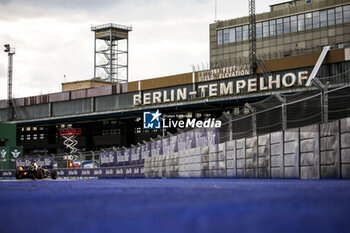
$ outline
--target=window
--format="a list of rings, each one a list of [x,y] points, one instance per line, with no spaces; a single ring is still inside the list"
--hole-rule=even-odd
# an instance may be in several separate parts
[[[235,42],[235,28],[230,28],[229,31],[229,41],[230,43]]]
[[[270,27],[270,34],[271,36],[276,35],[276,20],[271,20],[269,21]]]
[[[291,25],[291,32],[296,32],[298,28],[297,25],[297,16],[292,16],[291,19],[291,23],[290,21]]]
[[[223,31],[222,30],[218,30],[217,33],[217,43],[218,45],[222,45],[223,41]]]
[[[300,31],[305,30],[304,15],[305,14],[300,14],[302,15],[298,15],[298,31]]]
[[[283,27],[284,33],[289,33],[291,31],[290,26],[290,17],[285,17],[287,18],[283,18]]]
[[[277,30],[276,31],[277,35],[284,33],[283,32],[283,20],[281,19],[277,19]]]
[[[44,134],[40,134],[40,139],[43,140],[44,138]]]
[[[237,42],[242,41],[242,27],[237,27],[236,30],[236,40]]]
[[[330,9],[326,12],[328,12],[328,25],[334,25],[335,23],[335,11],[334,9]]]
[[[117,135],[117,129],[111,129],[110,134],[113,135]]]
[[[29,140],[27,141],[31,140],[31,135],[26,135],[26,140]]]
[[[228,44],[229,42],[229,29],[224,29],[223,32],[223,44]]]
[[[233,110],[233,114],[235,115],[239,115],[240,111],[238,107],[235,107]]]
[[[350,5],[347,5],[343,7],[343,11],[344,23],[346,23],[350,22]]]
[[[311,29],[312,29],[312,13],[306,13],[305,16],[305,28],[306,30]]]
[[[243,26],[243,40],[248,40],[249,38],[249,29],[248,25],[244,25],[246,26]]]
[[[20,140],[23,141],[24,141],[24,135],[21,135]]]
[[[137,128],[135,128],[134,133],[138,133],[137,134],[141,133],[141,128],[139,127]]]
[[[320,24],[320,20],[319,11],[314,12],[312,14],[313,24],[313,28],[319,28]]]
[[[322,27],[327,26],[327,12],[325,9],[324,11],[320,11],[320,26]]]
[[[258,38],[262,38],[262,23],[260,22],[261,23],[257,23],[256,26],[256,37]]]
[[[37,134],[33,134],[33,140],[37,140],[38,139],[38,135]]]
[[[336,24],[340,24],[343,23],[343,12],[342,7],[339,7],[335,8],[335,18]]]
[[[270,22],[266,21],[264,22],[263,23],[263,37],[268,37],[269,35],[269,23]]]

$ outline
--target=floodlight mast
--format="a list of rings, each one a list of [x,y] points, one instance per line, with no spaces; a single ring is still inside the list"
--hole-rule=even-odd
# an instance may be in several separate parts
[[[13,111],[12,92],[12,83],[13,65],[13,56],[15,53],[15,49],[10,46],[9,44],[5,44],[4,46],[5,48],[4,53],[5,51],[8,55],[8,100],[7,104],[8,108],[8,121],[12,121],[13,119]]]

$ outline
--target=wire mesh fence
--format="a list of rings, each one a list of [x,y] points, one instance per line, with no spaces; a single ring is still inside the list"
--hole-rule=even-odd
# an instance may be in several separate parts
[[[225,112],[217,120],[221,120],[221,127],[216,129],[210,128],[206,129],[200,128],[187,128],[179,130],[176,134],[159,137],[148,142],[144,142],[142,145],[150,144],[150,148],[157,147],[163,144],[156,142],[176,137],[172,142],[178,145],[182,144],[185,149],[204,146],[225,142],[236,139],[245,138],[267,134],[273,132],[302,127],[308,125],[341,119],[350,116],[350,85],[346,85],[328,90],[318,90],[313,89],[293,94],[275,94],[259,102],[244,105],[237,114]],[[79,152],[73,155],[65,154],[53,155],[56,163],[57,168],[65,168],[71,166],[70,162],[74,162],[81,167],[88,167],[92,168],[100,166],[99,161],[100,154],[104,151],[92,151],[88,152]],[[110,148],[109,151],[113,151],[124,150],[120,148]],[[180,148],[180,146],[173,146],[172,148]],[[152,154],[152,149],[149,149],[149,153]]]

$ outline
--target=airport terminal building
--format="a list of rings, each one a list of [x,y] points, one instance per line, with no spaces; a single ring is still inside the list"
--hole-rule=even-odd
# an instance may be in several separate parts
[[[194,68],[192,72],[131,82],[110,83],[97,78],[90,80],[62,83],[62,92],[37,96],[14,99],[12,119],[8,118],[7,100],[0,101],[0,121],[10,121],[17,124],[17,145],[23,146],[25,154],[41,155],[62,153],[66,150],[58,131],[63,128],[81,128],[81,134],[78,138],[77,148],[82,151],[89,151],[115,147],[128,147],[163,135],[176,133],[178,130],[175,126],[164,129],[143,129],[143,113],[147,111],[158,111],[165,115],[172,115],[176,118],[219,119],[223,113],[237,115],[249,113],[246,103],[254,103],[265,99],[274,94],[286,95],[302,91],[318,91],[314,87],[306,89],[305,85],[317,61],[324,46],[331,46],[329,51],[317,75],[330,89],[342,86],[350,81],[350,2],[345,0],[316,0],[310,1],[296,0],[270,6],[270,12],[256,15],[256,39],[258,63],[257,76],[250,74],[248,30],[249,17],[238,18],[224,21],[218,21],[210,24],[210,67],[199,69]]]

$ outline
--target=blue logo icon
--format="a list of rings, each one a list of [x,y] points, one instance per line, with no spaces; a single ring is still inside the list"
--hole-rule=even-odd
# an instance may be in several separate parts
[[[143,113],[143,128],[146,129],[160,129],[161,127],[161,117],[160,119],[161,114],[158,109],[156,112],[152,111],[146,112]]]

